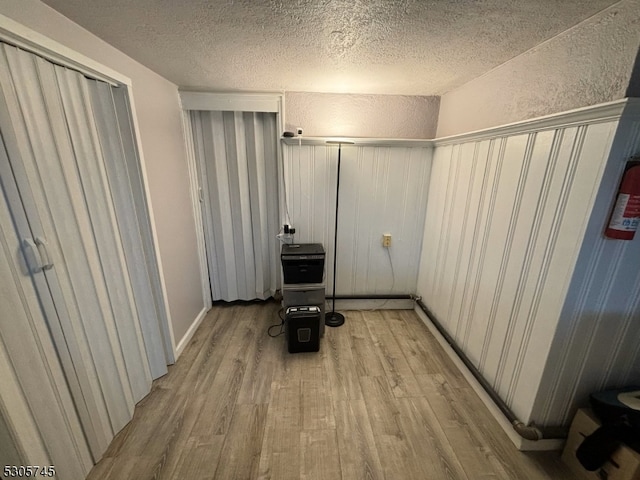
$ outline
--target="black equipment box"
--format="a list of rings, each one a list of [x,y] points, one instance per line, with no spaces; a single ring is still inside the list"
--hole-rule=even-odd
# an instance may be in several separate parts
[[[287,244],[283,245],[281,253],[281,259],[285,284],[299,284],[322,283],[324,274],[325,251],[321,243],[310,244]]]
[[[315,352],[319,351],[320,337],[320,323],[322,319],[320,309],[316,306],[287,307],[285,318],[285,335],[287,339],[288,349],[289,353],[308,352]]]

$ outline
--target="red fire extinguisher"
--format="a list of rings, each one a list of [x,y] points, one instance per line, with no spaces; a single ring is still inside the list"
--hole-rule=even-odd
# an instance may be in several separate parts
[[[631,161],[627,163],[623,177],[620,186],[616,202],[610,217],[608,225],[605,231],[605,235],[610,238],[628,240],[632,240],[640,223],[640,161]]]

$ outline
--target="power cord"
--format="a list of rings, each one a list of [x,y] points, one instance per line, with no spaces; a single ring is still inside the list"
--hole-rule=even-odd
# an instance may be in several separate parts
[[[391,294],[393,291],[395,284],[396,280],[394,268],[391,255],[390,253],[390,249],[388,247],[384,249],[386,250],[390,265],[392,276],[392,284],[390,290]],[[373,311],[378,310],[384,307],[389,301],[389,299],[385,299],[381,304],[370,309],[367,311]]]
[[[280,150],[281,155],[282,167],[281,171],[282,175],[282,182],[284,193],[284,205],[286,218],[286,222],[290,224],[292,223],[290,217],[288,200],[287,177],[285,171],[285,159],[284,150]],[[293,162],[291,159],[291,165]]]
[[[392,282],[391,289],[389,290],[393,291],[393,287],[394,289],[396,279],[395,276],[394,268],[391,255],[390,254],[390,249],[388,248],[386,248],[387,254],[389,259],[390,267],[391,265],[392,278]]]
[[[270,326],[267,331],[268,335],[273,338],[277,337],[283,334],[284,334],[284,326],[285,322],[284,315],[284,309],[282,308],[278,311],[278,315],[281,321],[279,324],[275,324]],[[280,329],[279,333],[275,334],[271,334],[271,330],[277,327],[281,328]]]
[[[396,279],[395,274],[394,267],[390,253],[390,249],[386,248],[387,253],[390,265],[392,276],[392,283],[390,289],[391,294],[395,286]],[[386,299],[379,305],[372,308],[365,311],[375,311],[380,309],[384,307],[388,303],[390,299]],[[325,310],[330,312],[330,305],[331,301],[325,298]]]

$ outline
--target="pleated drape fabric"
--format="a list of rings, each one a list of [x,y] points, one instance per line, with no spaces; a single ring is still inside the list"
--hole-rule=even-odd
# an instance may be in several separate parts
[[[279,230],[276,114],[272,113],[201,111],[191,111],[190,117],[203,197],[203,216],[212,295],[213,300],[235,301],[240,300],[266,299],[275,293],[280,275],[279,244],[276,236]]]
[[[145,262],[142,235],[129,189],[122,133],[111,86],[87,78],[81,74],[9,45],[0,44],[0,105],[4,140],[13,146],[9,157],[33,237],[41,236],[46,239],[54,268],[38,274],[46,277],[47,288],[37,292],[37,296],[50,298],[55,306],[46,316],[94,461],[99,460],[112,438],[132,418],[135,404],[149,392],[152,379],[166,372],[166,364],[153,293],[149,291],[149,273]]]

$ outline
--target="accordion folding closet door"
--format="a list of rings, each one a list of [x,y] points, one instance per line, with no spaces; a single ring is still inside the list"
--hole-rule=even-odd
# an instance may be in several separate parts
[[[277,153],[277,120],[275,112],[225,111],[191,110],[187,124],[193,143],[193,151],[197,164],[204,232],[212,299],[225,301],[265,299],[273,295],[279,286],[280,265],[279,258],[279,243],[276,237],[279,230],[279,199]]]
[[[0,395],[0,407],[10,414],[14,436],[19,439],[26,464],[55,465],[61,478],[84,478],[93,464],[99,460],[116,433],[132,418],[135,404],[149,392],[152,379],[166,373],[168,358],[158,320],[162,315],[158,295],[154,290],[154,273],[147,260],[149,250],[143,219],[136,217],[135,196],[130,184],[134,172],[126,171],[127,119],[116,111],[124,106],[120,89],[6,44],[0,44],[0,179],[3,193],[0,208],[1,231],[0,238],[0,291],[3,308],[0,323],[0,375],[19,393]],[[18,429],[16,395],[23,399],[34,426],[32,439]]]

